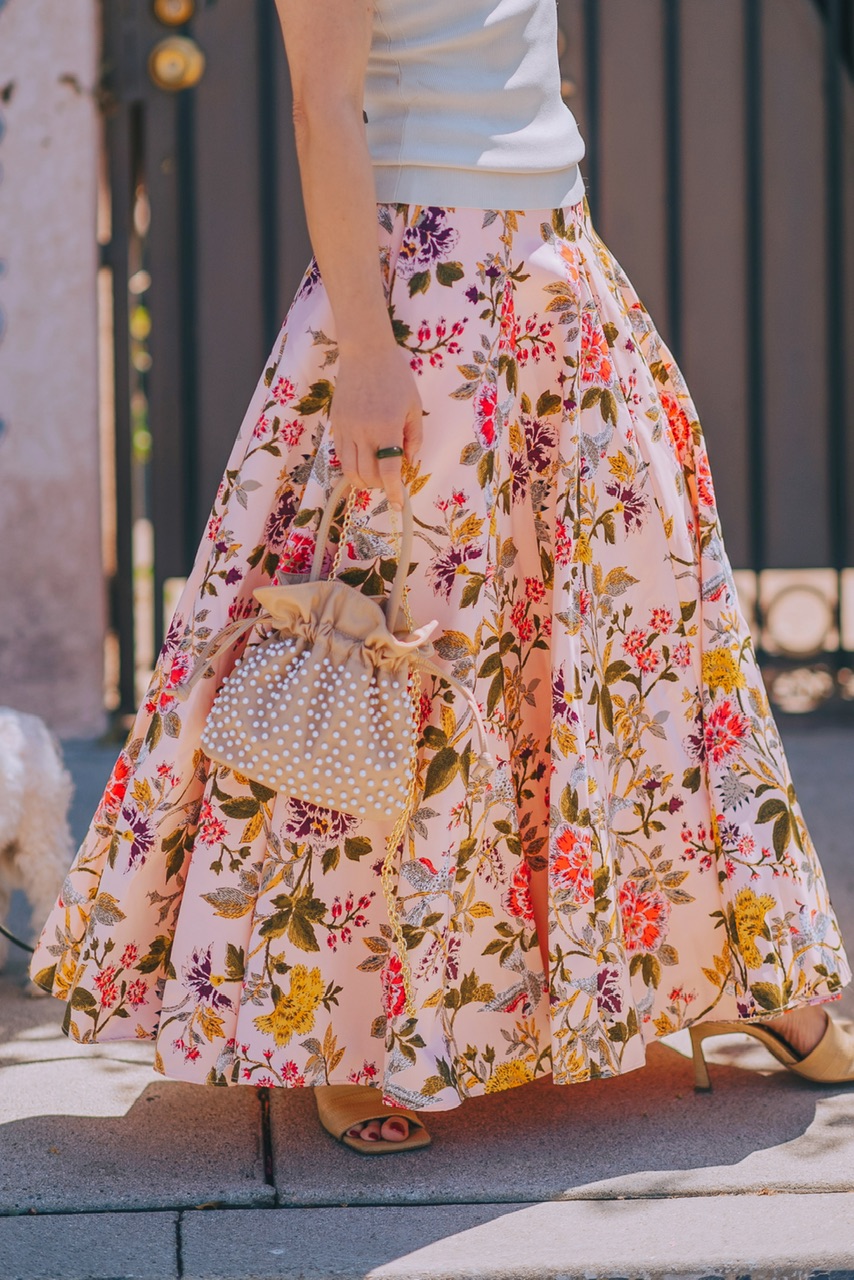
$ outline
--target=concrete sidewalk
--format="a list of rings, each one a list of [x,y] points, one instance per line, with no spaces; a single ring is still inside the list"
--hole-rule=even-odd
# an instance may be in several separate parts
[[[782,1070],[745,1036],[716,1043],[712,1095],[694,1094],[685,1035],[651,1046],[648,1067],[623,1078],[568,1088],[538,1085],[479,1100],[429,1120],[435,1143],[427,1151],[378,1160],[362,1158],[335,1143],[317,1124],[311,1091],[261,1093],[252,1089],[215,1090],[165,1079],[153,1072],[149,1043],[80,1046],[60,1034],[61,1004],[24,994],[25,953],[15,949],[0,984],[0,1280],[116,1280],[127,1277],[251,1280],[403,1279],[566,1280],[576,1277],[819,1277],[854,1280],[854,1089],[809,1086]],[[852,953],[854,939],[854,728],[797,722],[783,727],[793,774]],[[119,747],[68,743],[66,756],[76,778],[75,835],[82,836]],[[27,930],[27,905],[17,900],[11,924],[17,933]],[[849,988],[836,1013],[854,1016],[854,989]]]

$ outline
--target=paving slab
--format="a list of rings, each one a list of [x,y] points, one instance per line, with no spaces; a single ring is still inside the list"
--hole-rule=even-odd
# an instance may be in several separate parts
[[[280,1204],[309,1206],[426,1204],[695,1195],[766,1191],[854,1191],[854,1086],[816,1087],[780,1070],[756,1070],[772,1062],[760,1047],[752,1055],[739,1035],[716,1047],[712,1094],[695,1094],[690,1061],[674,1048],[663,1044],[650,1046],[648,1067],[615,1079],[568,1086],[534,1084],[466,1102],[458,1110],[424,1114],[435,1142],[426,1149],[384,1160],[360,1157],[321,1130],[309,1091],[270,1091],[275,1178]]]
[[[177,1245],[177,1213],[118,1214],[106,1213],[12,1217],[0,1219],[0,1272],[4,1280],[176,1280],[179,1275]]]
[[[86,1046],[67,1039],[60,1031],[61,1004],[53,999],[27,999],[9,977],[0,977],[0,1215],[33,1210],[59,1212],[184,1207],[210,1202],[250,1206],[274,1202],[274,1191],[264,1180],[260,1102],[254,1089],[217,1089],[166,1079],[152,1070],[150,1043],[118,1042]]]
[[[582,1201],[532,1205],[454,1205],[423,1207],[340,1209],[245,1211],[232,1226],[233,1214],[188,1212],[181,1216],[182,1274],[186,1280],[632,1280],[636,1277],[646,1280],[804,1280],[808,1277],[854,1280],[854,1195],[699,1197],[667,1201]]]

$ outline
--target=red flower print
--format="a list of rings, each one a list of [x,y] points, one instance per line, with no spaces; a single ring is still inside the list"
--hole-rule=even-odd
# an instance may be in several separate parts
[[[118,989],[114,980],[117,973],[117,966],[108,966],[97,974],[93,980],[94,986],[99,990],[101,1007],[108,1008],[112,1006],[118,997]]]
[[[657,608],[652,610],[649,626],[650,630],[661,633],[665,633],[669,632],[673,624],[673,618],[671,613],[667,610],[663,608]]]
[[[135,943],[130,943],[125,946],[121,956],[120,963],[121,968],[127,968],[134,964],[138,956],[138,949]]]
[[[512,279],[506,278],[504,285],[500,313],[500,346],[504,349],[509,349],[512,353],[516,350],[520,327],[515,315],[514,289]]]
[[[687,457],[692,440],[692,432],[691,423],[685,411],[674,395],[662,391],[659,398],[668,420],[668,433],[679,461],[683,463]]]
[[[206,535],[209,540],[215,541],[219,533],[222,523],[222,514],[212,515],[207,525]]]
[[[639,670],[646,673],[654,672],[660,664],[660,655],[651,648],[646,648],[635,654],[635,660]]]
[[[687,641],[681,641],[674,649],[672,653],[673,662],[680,667],[687,667],[691,661],[691,655],[690,646]]]
[[[601,327],[596,327],[589,313],[585,312],[582,317],[581,358],[580,362],[581,382],[606,386],[612,378],[612,366],[607,341]]]
[[[623,641],[623,649],[634,661],[638,669],[643,672],[653,672],[660,664],[661,659],[659,654],[648,645],[646,634],[643,630],[636,628],[627,634]]]
[[[292,574],[301,574],[310,572],[315,546],[315,539],[313,535],[303,533],[297,530],[292,530],[289,534],[277,566],[277,572]]]
[[[432,707],[432,700],[427,694],[421,693],[419,700],[419,708],[418,731],[419,735],[422,733],[430,718]]]
[[[554,842],[554,853],[550,860],[550,876],[556,891],[563,893],[571,892],[573,902],[580,905],[591,900],[593,896],[591,842],[589,833],[570,826],[565,826]]]
[[[227,828],[224,822],[214,816],[210,800],[204,800],[201,807],[199,822],[196,839],[200,844],[212,846],[220,843],[224,840],[227,833]]]
[[[709,463],[707,455],[703,453],[697,460],[696,469],[696,480],[699,497],[701,504],[710,508],[715,508],[715,497]]]
[[[486,383],[480,389],[475,398],[476,429],[479,440],[484,449],[490,450],[494,447],[497,433],[496,429],[497,387],[492,383]]]
[[[293,400],[295,393],[295,389],[293,383],[288,379],[280,377],[272,388],[272,394],[274,398],[280,405],[285,406]]]
[[[730,700],[726,699],[716,707],[705,719],[704,734],[705,750],[708,757],[716,764],[720,763],[733,753],[750,731],[750,723],[746,716],[737,709]]]
[[[510,886],[504,899],[504,904],[509,913],[517,918],[529,921],[534,921],[533,905],[530,892],[531,870],[527,862],[522,861],[517,866],[512,875]]]
[[[286,446],[292,448],[298,444],[304,432],[305,426],[298,418],[291,422],[282,424],[280,430],[280,436]]]
[[[270,428],[270,421],[263,412],[257,422],[253,430],[253,438],[258,439],[262,438]]]
[[[526,594],[528,599],[533,602],[538,602],[544,599],[545,593],[545,588],[543,583],[539,578],[531,577],[527,577],[525,581]]]
[[[147,998],[147,986],[144,979],[140,978],[133,981],[128,985],[126,993],[127,1000],[133,1007],[137,1007],[146,1002]]]
[[[401,960],[395,953],[389,955],[381,974],[381,979],[383,1003],[387,1017],[391,1018],[399,1016],[405,1008],[405,989],[403,980]]]
[[[281,1074],[283,1082],[289,1086],[294,1087],[303,1087],[305,1084],[305,1076],[299,1072],[296,1061],[290,1060],[281,1065]]]
[[[519,640],[524,643],[530,640],[534,633],[534,626],[526,614],[526,604],[522,601],[518,601],[511,611],[511,624]]]
[[[662,893],[656,890],[638,893],[635,881],[626,879],[619,892],[619,906],[622,919],[625,946],[627,952],[642,951],[654,951],[664,939],[670,914],[670,903]]]
[[[127,789],[128,781],[132,772],[133,766],[129,756],[123,750],[117,759],[103,795],[99,812],[99,816],[109,815],[113,816],[119,813]]]
[[[573,546],[572,540],[568,526],[563,520],[557,519],[555,527],[555,544],[554,548],[555,562],[563,568],[571,563]]]

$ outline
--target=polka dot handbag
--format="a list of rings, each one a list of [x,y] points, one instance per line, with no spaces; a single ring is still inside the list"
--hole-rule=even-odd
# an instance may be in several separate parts
[[[181,691],[185,696],[212,658],[233,642],[237,633],[259,623],[268,623],[268,634],[258,642],[249,644],[218,691],[201,733],[201,745],[208,756],[238,773],[294,797],[363,818],[389,822],[407,808],[415,776],[417,744],[417,713],[413,693],[419,670],[426,667],[452,683],[469,700],[481,739],[481,767],[489,767],[483,726],[471,693],[433,663],[428,639],[437,625],[434,621],[416,630],[398,631],[413,537],[411,505],[405,495],[397,573],[384,606],[339,579],[321,580],[321,568],[333,516],[349,485],[341,480],[332,493],[319,528],[311,572],[307,579],[258,588],[253,593],[263,608],[255,617],[232,624],[216,637]],[[353,491],[347,503],[339,553],[352,509]]]

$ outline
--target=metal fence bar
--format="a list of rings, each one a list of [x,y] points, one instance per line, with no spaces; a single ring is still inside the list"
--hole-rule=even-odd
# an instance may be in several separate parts
[[[848,545],[848,512],[846,430],[845,304],[844,287],[845,275],[843,109],[843,8],[841,0],[826,0],[825,57],[825,137],[827,182],[826,207],[827,368],[828,392],[829,512],[831,553],[837,574],[837,624],[842,634],[842,572],[846,565]]]
[[[197,313],[198,264],[196,247],[197,205],[194,160],[195,102],[193,90],[178,93],[176,105],[176,158],[179,226],[179,344],[181,355],[181,375],[180,398],[183,445],[184,507],[182,526],[184,561],[188,570],[194,561],[200,534],[198,515],[199,497],[198,488],[199,459]],[[163,586],[159,583],[156,592],[156,637],[163,634]]]
[[[750,501],[750,543],[752,568],[758,575],[766,565],[766,495],[763,463],[766,445],[764,318],[763,149],[763,109],[762,0],[744,0],[744,27],[746,210],[747,275],[746,340],[751,377],[749,381],[749,423],[747,447]],[[761,626],[761,604],[757,591],[756,622]]]
[[[131,114],[134,108],[122,102],[106,120],[107,144],[110,152],[111,238],[105,254],[112,276],[113,318],[114,440],[116,520],[115,575],[109,583],[111,624],[117,636],[119,665],[118,678],[118,714],[131,714],[136,708],[135,673],[135,624],[132,528],[132,459],[128,274],[128,228],[131,224],[134,163],[132,143]]]
[[[267,348],[272,345],[279,327],[279,302],[278,293],[280,228],[279,223],[278,191],[273,158],[278,156],[278,140],[274,50],[274,42],[277,38],[277,23],[273,0],[257,0],[258,117],[260,246],[261,250],[261,301],[264,342]]]
[[[597,224],[600,213],[600,176],[601,172],[600,157],[600,36],[598,0],[584,0],[583,19],[585,70],[586,156],[587,196],[593,222]]]
[[[669,343],[678,364],[681,358],[683,326],[682,217],[682,115],[681,0],[663,0],[664,42],[664,78],[663,91],[665,110],[666,222],[667,264],[667,290],[669,329]]]

